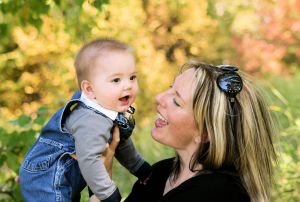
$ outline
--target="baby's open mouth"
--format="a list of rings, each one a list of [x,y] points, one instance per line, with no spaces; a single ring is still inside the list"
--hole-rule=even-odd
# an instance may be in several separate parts
[[[127,95],[128,96],[125,96],[118,99],[121,101],[126,101],[131,97]]]

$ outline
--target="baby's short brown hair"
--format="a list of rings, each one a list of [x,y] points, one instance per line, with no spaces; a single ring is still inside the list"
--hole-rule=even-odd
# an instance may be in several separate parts
[[[125,51],[132,52],[132,51],[131,47],[124,43],[113,39],[105,39],[99,38],[101,39],[96,39],[84,45],[79,51],[75,59],[75,63],[74,64],[76,71],[77,78],[79,86],[80,87],[82,80],[87,79],[93,69],[93,68],[95,61],[99,55],[106,53],[110,51]]]

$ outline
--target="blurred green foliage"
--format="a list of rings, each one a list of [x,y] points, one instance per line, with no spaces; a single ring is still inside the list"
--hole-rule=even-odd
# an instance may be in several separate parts
[[[12,121],[8,123],[11,127],[0,127],[0,167],[1,171],[0,178],[0,201],[22,201],[22,199],[19,191],[19,187],[16,183],[16,179],[20,164],[21,164],[23,156],[28,150],[35,140],[41,128],[44,124],[47,118],[46,113],[48,108],[42,107],[37,111],[37,117],[33,119],[31,117],[24,114]],[[8,128],[14,128],[9,130]]]
[[[274,75],[270,80],[271,86],[270,86],[272,101],[271,109],[276,117],[280,133],[277,139],[276,149],[278,156],[278,162],[276,171],[273,196],[273,200],[277,202],[286,201],[292,201],[294,202],[299,201],[300,197],[300,129],[300,95],[299,91],[300,79],[300,74],[299,72],[291,78],[282,78]]]
[[[66,101],[77,88],[73,64],[74,56],[82,44],[96,37],[112,37],[129,43],[134,48],[137,62],[140,91],[136,104],[137,111],[136,115],[137,127],[134,133],[134,140],[137,147],[149,162],[153,163],[159,160],[173,155],[173,151],[153,141],[149,134],[155,116],[154,103],[154,96],[169,86],[182,65],[187,61],[197,58],[206,62],[217,64],[224,63],[236,64],[259,80],[263,80],[269,92],[272,104],[270,108],[278,120],[280,135],[276,144],[276,149],[279,156],[274,184],[273,201],[300,201],[300,167],[299,163],[300,149],[300,95],[299,91],[300,81],[299,71],[300,67],[300,2],[296,0],[255,1],[241,0],[144,0],[140,1],[128,0],[0,0],[0,114],[0,201],[22,201],[15,179],[21,162],[26,152],[36,138],[41,128],[55,111]],[[113,179],[117,182],[124,196],[128,195],[135,178],[115,162]],[[87,191],[83,192],[83,201],[87,201]]]

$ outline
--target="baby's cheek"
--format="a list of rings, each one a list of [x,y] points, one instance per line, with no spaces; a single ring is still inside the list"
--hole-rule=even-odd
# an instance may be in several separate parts
[[[139,91],[139,89],[137,87],[133,92],[133,96],[136,97]]]

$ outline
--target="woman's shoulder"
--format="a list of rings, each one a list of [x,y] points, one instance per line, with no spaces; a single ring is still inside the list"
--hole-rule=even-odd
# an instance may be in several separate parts
[[[194,179],[193,186],[198,187],[199,190],[202,190],[203,193],[210,198],[221,199],[227,201],[231,200],[232,201],[250,201],[250,199],[248,195],[238,174],[235,172],[224,170],[220,170],[216,171],[204,171],[199,173]]]
[[[215,171],[205,170],[201,172],[195,177],[195,182],[198,182],[200,185],[204,183],[208,185],[211,185],[215,187],[221,186],[219,187],[225,187],[229,185],[240,185],[242,184],[240,179],[238,175],[234,172],[220,171]]]
[[[127,198],[126,198],[125,202],[135,202],[146,201],[153,202],[158,201],[162,198],[166,181],[169,175],[173,165],[174,159],[175,158],[172,158],[168,159],[162,160],[152,165],[152,172],[146,184],[143,184],[138,181],[135,183],[131,192]]]
[[[168,158],[170,159],[165,159],[157,162],[152,165],[151,180],[151,181],[158,182],[163,182],[167,179],[169,175],[172,170],[173,166],[174,158]]]
[[[167,168],[171,168],[173,166],[174,158],[167,158],[169,159],[165,159],[157,162],[152,165],[153,169],[158,169]]]
[[[247,193],[243,187],[238,177],[234,174],[224,172],[206,171],[202,171],[196,176],[184,182],[179,186],[168,193],[164,196],[164,202],[180,202],[184,201],[203,202],[201,201],[210,202],[220,201],[229,202],[239,202],[241,201],[246,202],[250,202],[250,199]]]

